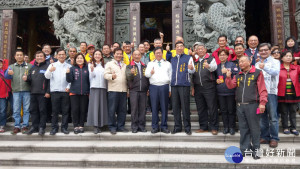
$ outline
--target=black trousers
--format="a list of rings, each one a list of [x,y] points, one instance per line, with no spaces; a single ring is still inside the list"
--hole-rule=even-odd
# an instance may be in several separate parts
[[[172,86],[172,91],[171,89],[172,95],[172,102],[174,117],[175,124],[174,129],[182,131],[182,120],[183,119],[184,127],[185,130],[189,130],[191,129],[190,116],[190,87],[184,86]],[[183,117],[182,119],[181,117],[181,111]]]
[[[297,107],[297,103],[279,103],[279,110],[281,114],[282,124],[283,129],[296,129],[296,117]],[[288,121],[290,121],[290,126],[288,125]]]
[[[52,111],[52,129],[57,129],[59,128],[58,123],[58,115],[61,111],[62,115],[62,121],[61,128],[68,129],[69,108],[70,106],[70,98],[69,93],[65,92],[51,92]]]
[[[145,129],[146,115],[147,94],[147,92],[130,91],[130,96],[131,114],[131,126],[132,130],[134,130],[141,129],[141,130]]]
[[[32,123],[32,127],[36,129],[42,128],[44,129],[46,128],[47,112],[47,106],[46,104],[47,102],[44,94],[31,94],[30,97],[30,112]]]
[[[89,96],[87,95],[72,95],[71,97],[70,95],[71,107],[71,111],[73,124],[74,128],[77,127],[84,127],[84,123],[86,120],[86,116],[87,116]]]
[[[211,130],[218,130],[219,126],[218,121],[217,100],[216,92],[216,88],[215,86],[207,87],[203,88],[205,87],[198,85],[195,84],[194,87],[194,91],[195,91],[194,95],[196,103],[197,110],[198,112],[200,129],[207,130],[208,130],[208,120],[210,126]],[[209,116],[207,115],[210,115],[210,119],[209,121],[208,119]]]
[[[260,149],[260,136],[261,132],[260,127],[260,120],[261,114],[256,114],[257,109],[259,104],[255,103],[253,104],[248,104],[242,105],[244,104],[239,105],[238,103],[237,107],[237,111],[236,111],[238,118],[239,122],[240,138],[240,149],[243,154],[247,150],[251,150],[256,153],[255,149],[256,150]]]
[[[224,128],[235,128],[236,124],[236,108],[235,95],[224,96],[218,95],[219,102],[220,108],[221,114],[222,112],[222,116]]]

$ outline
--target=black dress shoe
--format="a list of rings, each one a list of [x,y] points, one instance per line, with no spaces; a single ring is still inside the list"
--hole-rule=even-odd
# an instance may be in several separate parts
[[[234,128],[230,128],[229,131],[230,135],[235,135],[235,129]]]
[[[126,133],[130,131],[129,130],[124,128],[123,129],[119,129],[116,131],[121,132],[122,132]]]
[[[185,130],[185,132],[187,135],[191,135],[192,134],[191,130]]]
[[[117,134],[116,133],[116,131],[114,130],[110,130],[110,133],[113,135]]]
[[[138,131],[146,133],[148,131],[145,129],[139,129]]]
[[[151,132],[153,134],[158,133],[159,130],[156,128],[157,129],[152,129]]]
[[[27,135],[30,135],[39,131],[37,129],[32,127],[33,128],[29,128],[31,129],[27,131]]]
[[[223,134],[225,134],[229,133],[229,129],[228,128],[224,128],[223,130]]]
[[[65,134],[69,134],[69,131],[67,129],[63,128],[62,127],[61,132]]]
[[[84,128],[82,127],[83,128],[79,128],[79,133],[84,133]]]
[[[57,129],[53,129],[50,131],[50,135],[55,135],[57,133]]]
[[[260,159],[260,157],[256,155],[252,155],[253,159],[255,160]]]
[[[133,129],[132,132],[133,133],[137,133],[139,131],[137,129]]]
[[[38,135],[43,136],[45,133],[45,129],[44,128],[40,128],[39,131]]]
[[[173,134],[180,133],[182,131],[178,129],[172,129],[174,130],[170,133]]]
[[[80,133],[80,132],[79,128],[74,128],[74,134],[76,134]]]
[[[161,133],[162,132],[166,134],[170,133],[170,130],[166,129],[161,129]]]

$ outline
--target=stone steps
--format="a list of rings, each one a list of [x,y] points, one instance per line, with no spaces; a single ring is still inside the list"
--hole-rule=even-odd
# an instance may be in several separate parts
[[[44,136],[40,136],[36,133],[29,135],[19,133],[15,135],[10,134],[10,132],[7,132],[0,134],[0,141],[17,141],[21,140],[26,141],[82,141],[160,141],[183,142],[211,142],[218,143],[231,142],[235,142],[239,143],[240,136],[239,131],[234,135],[220,133],[217,135],[213,135],[209,132],[203,133],[195,133],[195,131],[192,131],[192,135],[188,136],[184,132],[173,134],[166,134],[161,132],[154,134],[148,131],[147,133],[130,133],[132,132],[124,133],[118,131],[116,135],[112,135],[108,132],[103,132],[99,134],[94,134],[88,131],[88,132],[77,134],[70,132],[70,134],[66,135],[62,133],[58,133],[54,136],[49,135],[49,132],[46,132]],[[283,134],[279,133],[280,142],[285,143],[300,143],[300,136],[288,135]]]
[[[222,155],[228,147],[233,146],[239,147],[239,142],[225,142],[221,144],[218,144],[214,142],[184,142],[176,141],[178,142],[166,141],[163,142],[159,141],[111,141],[101,140],[99,141],[34,141],[0,141],[0,152],[20,152],[43,153],[98,153],[102,154],[108,153],[133,154],[199,154]],[[276,149],[286,150],[291,148],[295,149],[296,154],[300,154],[300,143],[280,143]],[[262,143],[261,148],[265,150],[270,149],[269,145],[263,144]]]
[[[253,160],[252,157],[246,157],[241,164],[233,164],[229,163],[225,160],[224,155],[207,155],[173,154],[104,154],[78,153],[74,154],[66,153],[7,153],[5,152],[0,160],[0,163],[5,166],[15,165],[16,166],[38,166],[42,167],[46,166],[61,167],[84,167],[88,168],[93,167],[104,167],[127,168],[137,167],[140,168],[283,168],[299,168],[300,164],[300,157],[289,158],[285,159],[278,157],[263,158],[259,160]]]

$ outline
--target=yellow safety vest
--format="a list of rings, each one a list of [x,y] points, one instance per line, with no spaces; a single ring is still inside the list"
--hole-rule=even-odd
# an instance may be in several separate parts
[[[132,60],[132,58],[131,56],[129,61],[129,57],[124,51],[123,53],[123,60],[126,65],[129,65]]]
[[[176,50],[171,50],[172,56],[173,57],[177,56],[176,55]],[[188,55],[189,51],[186,47],[184,50],[184,54]]]

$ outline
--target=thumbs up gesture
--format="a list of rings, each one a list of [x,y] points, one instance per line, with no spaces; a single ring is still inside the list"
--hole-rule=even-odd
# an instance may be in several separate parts
[[[188,69],[193,70],[194,68],[193,63],[192,65],[192,61],[191,60],[188,66]]]
[[[50,62],[51,64],[54,63],[54,59],[53,61],[52,57],[50,57]]]
[[[168,42],[167,44],[166,49],[166,51],[170,51],[170,47]]]
[[[155,72],[154,68],[154,66],[151,71],[152,76]]]
[[[264,69],[265,64],[263,63],[259,63],[259,67],[260,69]]]
[[[8,73],[9,75],[13,75],[14,73],[14,71],[9,67]]]
[[[95,71],[94,70],[94,63],[92,61],[90,65],[91,72]]]
[[[56,70],[56,66],[55,68],[52,62],[51,67],[49,70],[50,72],[54,72]]]
[[[134,74],[136,70],[135,71],[135,66],[133,66],[131,70],[131,73]]]
[[[70,73],[70,68],[67,68],[66,73]]]
[[[204,60],[204,67],[208,69],[209,67],[210,69],[209,63],[208,65],[207,60]]]
[[[222,70],[222,74],[226,74],[227,73],[227,69],[223,66],[221,72]]]
[[[112,74],[112,80],[116,79],[117,78],[117,74],[116,76],[115,71],[113,71]]]
[[[25,81],[27,80],[27,72],[25,70],[24,76],[23,74],[22,80]]]
[[[226,75],[227,77],[231,78],[231,74],[232,74],[231,70],[228,69]]]

